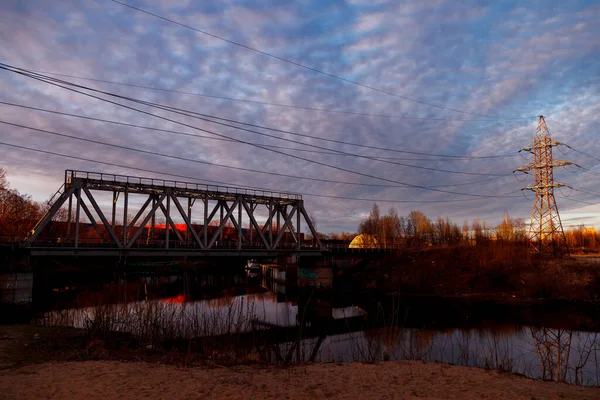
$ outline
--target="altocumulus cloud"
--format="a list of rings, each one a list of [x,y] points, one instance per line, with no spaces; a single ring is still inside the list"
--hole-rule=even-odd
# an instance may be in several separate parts
[[[392,96],[335,79],[149,16],[108,0],[63,1],[59,2],[6,0],[0,4],[0,62],[30,69],[207,95],[252,100],[243,102],[66,78],[91,87],[198,112],[307,135],[383,148],[425,153],[474,156],[512,154],[532,141],[538,115],[545,115],[554,138],[593,155],[600,154],[597,134],[600,127],[600,6],[584,1],[493,2],[440,0],[423,2],[365,1],[299,3],[264,1],[213,2],[130,0],[130,4],[193,27],[329,73],[417,101]],[[107,162],[242,185],[338,197],[378,199],[382,210],[394,205],[402,215],[419,208],[431,217],[447,215],[458,221],[480,217],[496,224],[505,210],[518,217],[528,218],[532,204],[518,190],[526,184],[510,176],[513,169],[528,161],[520,157],[468,159],[431,157],[370,149],[300,137],[282,132],[263,132],[317,146],[376,157],[399,158],[398,163],[470,173],[508,174],[500,177],[456,174],[407,167],[347,156],[282,150],[305,158],[386,179],[455,192],[495,196],[482,198],[403,187],[363,186],[295,179],[238,171],[111,148],[0,124],[1,141]],[[387,185],[395,184],[345,172],[242,144],[166,133],[67,117],[0,105],[2,120],[94,140],[244,168],[348,182]],[[200,135],[210,134],[119,107],[7,72],[1,71],[0,101]],[[137,175],[150,175],[125,169],[0,146],[0,158],[13,186],[41,201],[59,187],[63,169],[71,168]],[[318,220],[320,231],[353,231],[373,202],[306,196],[307,207]],[[306,147],[143,106],[137,108],[245,141],[298,148]],[[566,224],[598,215],[598,195],[574,191],[567,199],[568,191],[556,195]],[[571,169],[556,172],[557,179],[576,187],[593,190],[598,176]],[[576,152],[558,155],[593,170],[598,161]],[[264,102],[350,112],[327,112],[262,104]],[[470,199],[463,202],[433,202]]]

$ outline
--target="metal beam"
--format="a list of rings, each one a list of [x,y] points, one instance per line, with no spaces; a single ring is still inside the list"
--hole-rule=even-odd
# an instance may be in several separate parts
[[[150,219],[154,217],[156,211],[162,203],[165,197],[166,197],[166,193],[163,193],[158,200],[156,200],[151,210],[133,236],[126,245],[127,248],[131,248],[132,245],[137,239]]]
[[[287,228],[289,228],[292,217],[293,218],[294,214],[296,211],[296,207],[293,207],[291,212],[290,213],[287,218],[285,218],[284,224],[282,229],[279,232],[275,241],[275,242],[272,247],[274,249],[277,247],[285,232]]]
[[[224,204],[226,207],[226,203],[222,200],[219,200],[220,208],[220,219],[219,223],[221,224],[223,223],[224,215]],[[221,242],[223,239],[223,232],[221,228],[220,237]],[[209,247],[208,245],[207,247]]]
[[[178,240],[183,243],[185,241],[184,240],[177,228],[174,222],[170,216],[170,202],[171,196],[167,195],[167,206],[162,205],[160,206],[167,220],[166,226],[167,228],[167,225],[171,227],[176,235]]]
[[[75,195],[81,203],[80,204],[84,212],[88,218],[98,234],[100,238],[104,241],[103,235],[102,232],[96,222],[94,216],[93,216],[85,203],[78,193],[75,194]]]
[[[272,224],[273,210],[273,206],[272,201],[269,205],[269,217],[267,223],[268,223],[269,235],[269,240],[270,248],[273,248],[273,233]]]
[[[246,211],[249,216],[250,221],[251,225],[250,226],[254,225],[259,236],[262,242],[268,250],[269,248],[270,250],[270,245],[267,241],[260,228],[253,214],[249,208],[245,201],[242,200],[242,204]]]
[[[200,238],[196,232],[191,224],[191,222],[185,214],[185,213],[181,205],[176,196],[175,196],[171,194],[170,196],[185,222],[187,226],[188,232],[190,232],[196,242],[201,248],[205,248]]]
[[[229,218],[229,219],[232,223],[234,227],[235,230],[238,231],[240,230],[239,226],[240,226],[233,215],[233,213],[232,213]],[[229,210],[229,207],[226,202],[222,202],[222,206],[223,206],[226,212],[230,211]],[[224,219],[227,220],[227,218]]]
[[[318,234],[312,223],[311,219],[308,216],[305,209],[304,209],[303,205],[300,205],[299,208],[300,211],[304,217],[305,220],[314,238],[316,238],[316,241],[318,245],[321,250],[324,250],[324,247],[318,236]]]
[[[289,230],[292,236],[292,239],[296,242],[298,242],[298,240],[295,233],[293,229],[293,224],[291,224],[289,228]],[[284,206],[281,212],[285,220],[286,218],[287,220],[287,206]],[[284,230],[285,232],[285,227]]]
[[[192,216],[192,208],[193,204],[192,200],[196,200],[189,197],[186,199],[188,200],[187,211],[187,219],[191,224]],[[186,231],[186,235],[185,240],[186,238],[186,244],[190,243],[191,228],[190,224],[186,223],[187,227]],[[176,199],[176,195],[173,199],[174,200]]]
[[[25,245],[28,246],[38,237],[41,232],[53,218],[57,212],[67,199],[70,199],[75,189],[71,187],[61,195],[50,208],[44,216],[36,225],[32,230],[31,236],[25,240]]]
[[[243,225],[242,220],[242,207],[240,206],[240,202],[241,202],[243,198],[241,194],[238,199],[238,250],[241,250],[242,246],[243,233],[242,230]]]
[[[156,216],[155,212],[152,212],[151,220],[150,235],[152,236],[150,236],[154,241],[155,233],[155,228]],[[154,209],[155,204],[156,206],[156,202],[157,196],[155,195],[150,195],[150,196],[152,199],[152,209]],[[143,226],[144,224],[140,225]]]
[[[125,187],[124,194],[123,199],[124,197],[124,201],[123,222],[123,246],[126,246],[127,244],[128,231],[127,230],[128,224],[127,220],[128,208],[128,191],[129,193],[128,187]]]
[[[77,188],[75,191],[76,197],[76,216],[75,237],[75,248],[77,248],[79,244],[80,219],[80,205],[81,201],[80,196],[81,188]]]
[[[113,229],[115,229],[116,217],[116,206],[120,192],[118,191],[113,191],[112,211],[112,222],[111,224]]]
[[[220,200],[215,206],[212,211],[210,215],[211,216],[205,217],[205,223],[203,229],[203,233],[205,240],[205,247],[208,248],[208,227],[213,218],[216,213],[220,208]],[[206,205],[208,205],[208,198],[206,201]],[[206,216],[207,211],[206,209],[205,214]]]
[[[90,202],[95,210],[99,216],[106,229],[110,235],[113,240],[117,245],[121,249],[122,245],[119,241],[117,236],[112,228],[109,224],[95,200],[86,186],[83,189]]]
[[[207,247],[208,248],[212,248],[212,247],[215,242],[217,238],[222,232],[225,225],[225,221],[227,221],[230,217],[234,210],[236,206],[239,206],[239,197],[232,205],[227,212],[225,218],[222,218],[219,226],[217,230],[213,235]]]
[[[68,196],[69,202],[68,201],[67,220],[67,230],[66,234],[67,236],[67,240],[70,240],[70,236],[72,217],[72,194]]]
[[[175,248],[167,250],[163,248],[107,248],[81,247],[77,249],[73,247],[33,247],[29,249],[30,256],[107,256],[116,257],[120,256],[163,257],[182,257],[186,256],[201,257],[244,257],[251,258],[268,257],[270,258],[278,256],[279,250],[255,249],[243,249],[240,251],[236,249],[226,249],[222,250],[216,249],[209,249],[203,250],[197,249],[179,249]],[[297,254],[314,257],[318,257],[322,255],[321,251],[309,250],[302,250]]]
[[[275,206],[276,220],[276,224],[277,222],[276,228],[276,232],[278,236],[279,236],[281,229],[280,221],[281,211],[281,207],[278,205]],[[274,243],[273,248],[276,246]]]
[[[298,210],[296,213],[297,219],[297,227],[296,225],[297,232],[296,236],[297,240],[297,250],[300,250],[301,248],[301,214]]]
[[[269,211],[267,220],[262,230],[262,231],[264,235],[268,229],[269,231],[270,243],[272,243],[272,226],[273,212],[273,208],[274,208],[272,203],[271,203],[267,205],[268,212]]]
[[[129,230],[132,230],[135,226],[138,220],[144,212],[152,200],[151,196],[147,198],[147,199],[134,218],[129,224]]]
[[[208,232],[208,199],[204,197],[203,202],[203,212],[204,216],[203,233],[204,246],[206,247],[207,245],[208,240],[207,236]]]

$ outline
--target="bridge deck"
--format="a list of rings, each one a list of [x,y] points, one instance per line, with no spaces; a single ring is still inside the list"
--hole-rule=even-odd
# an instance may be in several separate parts
[[[120,256],[135,257],[236,257],[259,258],[276,257],[281,254],[286,252],[280,249],[275,250],[261,249],[212,249],[208,250],[196,248],[194,249],[177,248],[173,249],[155,248],[104,248],[100,247],[96,248],[90,247],[83,248],[67,247],[33,247],[26,249],[31,256],[69,256],[116,257]],[[290,254],[315,257],[316,256],[322,256],[323,252],[317,249],[307,250],[289,250]]]

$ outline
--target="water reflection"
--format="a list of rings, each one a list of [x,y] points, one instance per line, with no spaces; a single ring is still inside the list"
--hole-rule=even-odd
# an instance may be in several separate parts
[[[426,310],[401,308],[396,298],[394,306],[382,313],[380,304],[371,308],[367,301],[352,304],[357,298],[336,298],[327,290],[304,290],[262,277],[249,280],[245,273],[224,276],[213,274],[186,274],[176,276],[131,278],[98,287],[93,291],[80,290],[71,302],[54,303],[58,308],[43,313],[39,322],[51,325],[67,325],[93,330],[130,332],[142,343],[160,343],[182,338],[197,338],[232,337],[236,345],[262,349],[265,361],[328,361],[343,362],[362,361],[419,360],[510,371],[539,379],[561,381],[586,385],[600,385],[600,339],[597,332],[532,326],[518,322],[512,323],[502,319],[476,324],[466,328],[464,321],[453,326],[451,316],[445,315],[444,324],[433,329],[420,322],[437,317]],[[416,321],[409,317],[419,314]]]

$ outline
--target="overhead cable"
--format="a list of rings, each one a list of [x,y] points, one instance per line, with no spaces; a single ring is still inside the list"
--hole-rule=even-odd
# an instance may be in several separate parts
[[[111,166],[121,168],[180,178],[188,179],[204,183],[210,183],[232,187],[236,187],[244,189],[270,191],[276,190],[266,188],[243,186],[231,183],[204,179],[200,179],[196,177],[153,170],[126,165],[86,158],[78,156],[33,148],[4,142],[0,142],[0,145],[60,157]],[[400,200],[361,198],[341,196],[326,195],[314,193],[307,193],[297,193],[304,196],[308,196],[333,199],[376,202],[387,203],[450,203],[482,200],[479,198],[458,199],[448,200]],[[513,193],[509,191],[507,194]]]
[[[147,115],[208,133],[221,137],[232,139],[238,142],[243,143],[279,154],[294,158],[318,165],[337,170],[350,173],[356,175],[398,184],[408,187],[434,191],[444,193],[468,196],[473,196],[485,198],[493,198],[496,196],[490,195],[472,194],[446,190],[431,188],[421,185],[411,184],[377,176],[317,161],[298,156],[272,149],[267,148],[259,145],[233,138],[175,120],[157,115],[149,112],[106,99],[68,87],[57,84],[39,77],[33,76],[27,73],[12,70],[0,65],[0,69],[4,69],[59,87],[94,98]]]
[[[305,64],[287,59],[276,55],[223,37],[204,30],[198,29],[191,26],[126,3],[116,0],[111,0],[113,2],[129,8],[168,22],[234,45],[269,57],[301,68],[339,80],[343,82],[348,83],[384,94],[403,99],[411,102],[436,108],[447,111],[476,116],[495,119],[516,120],[532,119],[538,117],[521,117],[507,118],[482,114],[451,108],[430,103],[392,92],[333,74],[309,66]]]
[[[78,114],[69,113],[13,103],[0,101],[0,104],[38,111],[64,116],[79,118],[99,122],[107,123],[136,128],[192,137],[212,140],[223,141],[240,144],[234,140],[196,134],[152,127],[99,118],[91,117]],[[502,177],[503,176],[494,176],[494,177],[477,181],[440,185],[426,185],[429,187],[446,187],[463,186],[483,183],[487,183]],[[288,147],[262,144],[261,145],[266,147],[308,152],[333,155],[341,155],[339,154],[307,149],[290,148]],[[404,187],[396,185],[373,185],[371,186],[390,187]],[[412,159],[412,161],[424,160],[428,159]]]

